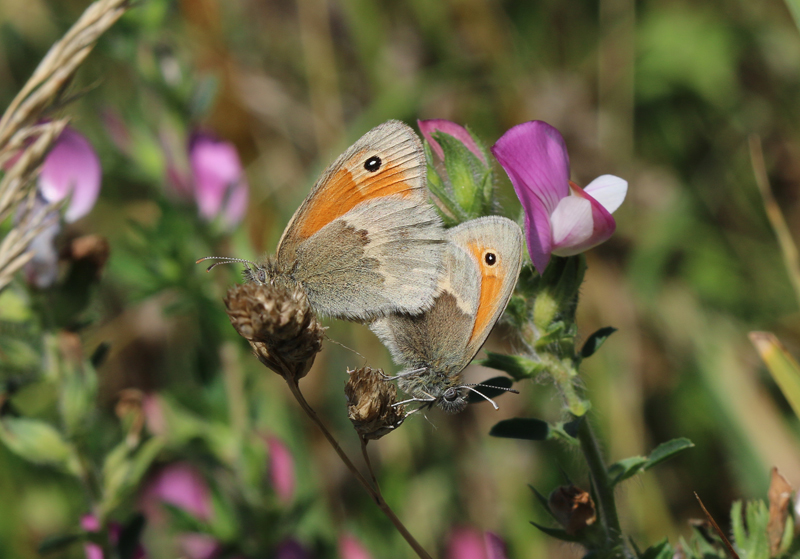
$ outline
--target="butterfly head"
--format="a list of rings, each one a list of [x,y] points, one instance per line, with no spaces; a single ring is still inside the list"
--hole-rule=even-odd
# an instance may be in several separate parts
[[[413,370],[406,374],[399,374],[398,384],[399,388],[413,397],[411,401],[423,402],[423,407],[431,407],[435,404],[447,413],[458,413],[464,410],[467,404],[467,388],[463,386],[458,375],[449,375],[435,371],[427,367]]]

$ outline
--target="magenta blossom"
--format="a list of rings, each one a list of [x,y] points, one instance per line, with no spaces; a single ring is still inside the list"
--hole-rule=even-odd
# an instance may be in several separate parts
[[[236,148],[230,143],[219,140],[207,134],[195,133],[190,140],[189,149],[189,157],[195,197],[201,216],[209,221],[219,216],[227,227],[232,227],[242,219],[246,211],[248,200],[248,184]]]
[[[571,256],[589,249],[607,240],[614,232],[616,224],[611,214],[621,205],[627,192],[627,181],[609,174],[598,177],[583,190],[569,180],[570,170],[569,159],[563,138],[555,128],[542,121],[530,121],[511,128],[496,143],[491,150],[508,175],[525,211],[525,225],[528,248],[533,263],[539,273],[543,273],[553,253],[558,256]]]
[[[150,523],[156,524],[163,521],[165,515],[160,503],[166,503],[183,509],[202,521],[208,521],[212,514],[212,507],[210,490],[205,480],[197,469],[188,463],[180,462],[168,465],[157,472],[147,483],[140,498],[140,506]]]
[[[486,532],[482,534],[477,530],[470,528],[457,528],[450,535],[447,548],[447,559],[507,559],[505,546],[502,540],[495,534],[491,532]]]
[[[339,537],[338,545],[339,555],[340,559],[372,559],[372,557],[362,543],[356,538],[349,534]]]
[[[453,122],[443,119],[433,119],[429,120],[418,120],[417,122],[421,132],[439,158],[444,161],[444,151],[438,142],[433,138],[432,134],[437,131],[447,134],[454,137],[462,143],[480,160],[485,164],[486,160],[484,155],[479,148],[467,129]]]
[[[311,559],[311,554],[297,541],[293,539],[287,539],[280,543],[276,549],[273,556],[274,559]]]
[[[66,127],[62,132],[44,161],[38,181],[38,190],[45,201],[51,203],[60,201],[67,197],[72,196],[63,219],[68,222],[73,222],[89,213],[96,201],[99,194],[101,183],[101,169],[99,157],[87,139],[71,127]]]
[[[294,460],[287,446],[278,438],[270,435],[267,439],[269,455],[269,473],[271,484],[280,501],[285,503],[291,500],[295,487]]]

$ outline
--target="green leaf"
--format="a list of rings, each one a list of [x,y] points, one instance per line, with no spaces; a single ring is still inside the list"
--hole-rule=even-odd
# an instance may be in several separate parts
[[[494,437],[520,439],[521,440],[547,440],[550,435],[550,427],[548,423],[542,420],[533,418],[514,418],[501,421],[493,426],[489,434]]]
[[[751,341],[756,348],[773,378],[790,404],[796,416],[800,418],[800,366],[788,351],[783,346],[774,334],[767,332],[750,332],[749,336]]]
[[[513,385],[513,380],[507,377],[497,376],[482,382],[478,385],[471,387],[490,399],[507,393],[509,388]],[[468,403],[473,404],[473,403],[486,402],[487,400],[474,392],[470,391],[468,397]]]
[[[69,546],[86,539],[86,535],[83,533],[75,533],[73,534],[65,534],[45,537],[39,545],[38,548],[38,554],[43,555],[58,551],[62,551]]]
[[[678,439],[674,439],[661,444],[654,449],[647,458],[647,463],[644,468],[646,470],[664,461],[678,453],[684,450],[695,446],[688,438],[679,438]]]
[[[448,177],[453,189],[453,195],[456,202],[470,217],[478,217],[482,204],[483,179],[486,167],[461,141],[450,135],[439,131],[434,131],[432,136],[440,145],[444,153],[444,163]]]
[[[580,354],[582,358],[587,358],[593,355],[613,333],[617,331],[617,329],[611,326],[602,328],[591,334],[582,347]]]
[[[0,440],[14,453],[31,462],[61,467],[72,473],[77,473],[78,467],[77,459],[73,448],[54,427],[45,422],[36,419],[7,417],[0,421]]]
[[[487,358],[474,361],[483,366],[503,371],[510,375],[513,379],[517,381],[533,377],[547,370],[544,364],[521,356],[502,354],[486,351]]]
[[[648,461],[647,458],[640,456],[634,456],[619,461],[609,466],[608,470],[613,486],[633,476],[644,469]]]
[[[532,491],[539,502],[544,509],[551,517],[555,519],[555,517],[552,512],[550,508],[548,498],[543,495],[532,485],[528,483],[528,486]]]
[[[669,542],[667,537],[652,545],[639,555],[639,559],[671,559],[674,555],[675,551]]]
[[[544,533],[552,537],[563,541],[579,543],[581,540],[577,536],[569,535],[566,531],[562,529],[550,528],[542,526],[532,521],[530,523],[535,527]]]

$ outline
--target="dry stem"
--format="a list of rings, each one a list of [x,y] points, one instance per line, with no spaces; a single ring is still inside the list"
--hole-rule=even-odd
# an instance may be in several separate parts
[[[432,559],[429,555],[410,533],[386,502],[383,497],[378,486],[364,447],[365,458],[375,484],[374,488],[355,466],[333,436],[328,430],[311,407],[304,398],[297,382],[290,378],[286,378],[289,388],[303,410],[322,432],[325,437],[347,467],[367,491],[382,511],[393,524],[398,531],[421,559]]]

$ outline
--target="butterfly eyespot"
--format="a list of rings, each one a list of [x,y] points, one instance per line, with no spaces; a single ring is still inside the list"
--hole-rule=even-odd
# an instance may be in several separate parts
[[[378,156],[371,156],[364,164],[364,168],[369,172],[375,172],[380,169],[382,161]]]
[[[494,266],[497,262],[497,255],[493,252],[489,251],[484,254],[484,259],[485,263],[489,266]]]

